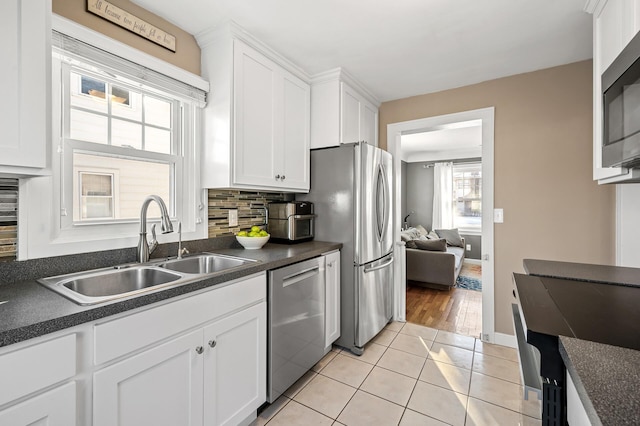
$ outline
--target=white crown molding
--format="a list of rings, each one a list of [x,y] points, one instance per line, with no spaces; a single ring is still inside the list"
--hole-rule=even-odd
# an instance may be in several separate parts
[[[607,0],[586,0],[586,2],[583,8],[584,11],[590,14],[595,14],[595,12],[603,7]]]
[[[239,39],[286,69],[297,77],[308,83],[310,82],[310,76],[301,68],[252,35],[239,25],[233,21],[230,21],[218,27],[205,30],[195,35],[196,40],[201,49],[205,49],[211,44],[217,41],[227,39]]]
[[[377,107],[379,107],[381,103],[373,93],[369,90],[344,68],[340,67],[316,74],[311,77],[311,84],[320,84],[336,80],[343,81],[360,93],[369,102]]]
[[[208,92],[210,88],[209,83],[201,77],[176,66],[109,37],[61,16],[53,13],[52,20],[52,29],[71,37],[84,42],[108,52],[115,52],[119,56],[130,61],[153,70],[189,85]]]

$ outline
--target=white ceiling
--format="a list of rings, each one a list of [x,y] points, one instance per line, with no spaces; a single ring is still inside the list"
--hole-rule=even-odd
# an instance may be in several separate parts
[[[473,120],[434,128],[411,134],[401,136],[401,159],[406,162],[438,161],[465,158],[477,158],[482,156],[482,126],[481,120]]]
[[[386,101],[463,86],[488,80],[592,58],[592,17],[582,10],[586,0],[404,0],[398,1],[368,0],[132,0],[194,35],[232,19],[253,35],[312,75],[342,66],[370,89],[382,101]]]

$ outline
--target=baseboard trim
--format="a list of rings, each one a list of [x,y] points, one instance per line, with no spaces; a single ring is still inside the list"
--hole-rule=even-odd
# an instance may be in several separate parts
[[[513,348],[517,348],[517,344],[515,335],[510,335],[496,332],[495,334],[494,332],[494,343],[500,345],[509,347]]]
[[[463,262],[466,263],[477,265],[481,265],[482,263],[483,262],[479,259],[471,259],[465,258]]]

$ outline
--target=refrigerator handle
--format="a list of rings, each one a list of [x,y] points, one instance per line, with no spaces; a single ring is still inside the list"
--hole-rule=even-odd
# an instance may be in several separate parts
[[[382,205],[380,206],[381,200],[377,197],[378,208],[382,213],[382,222],[380,227],[379,225],[379,240],[381,243],[386,233],[386,229],[388,225],[388,219],[387,215],[389,208],[388,204],[389,202],[389,196],[387,193],[387,183],[386,171],[383,165],[380,163],[378,170],[379,175],[382,181]],[[379,194],[379,188],[378,191]]]
[[[392,257],[390,260],[380,265],[374,267],[364,268],[364,273],[367,273],[382,269],[383,269],[390,265],[394,262],[394,258]]]

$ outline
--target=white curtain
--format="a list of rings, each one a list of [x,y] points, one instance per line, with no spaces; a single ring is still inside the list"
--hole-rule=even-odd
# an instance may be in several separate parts
[[[453,199],[453,163],[448,162],[444,163],[435,163],[434,170],[434,194],[432,224],[432,229],[451,229],[453,225],[453,211],[452,207]]]

